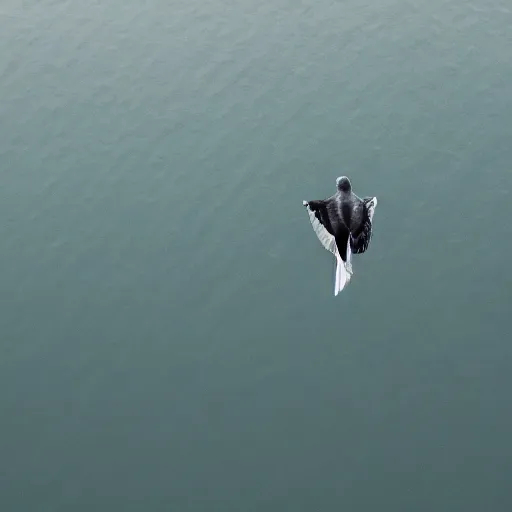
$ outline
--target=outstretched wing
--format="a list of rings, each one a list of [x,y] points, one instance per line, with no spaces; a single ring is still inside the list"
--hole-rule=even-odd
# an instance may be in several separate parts
[[[317,237],[325,249],[336,255],[336,244],[334,231],[329,218],[328,211],[329,202],[331,199],[326,200],[312,201],[307,202],[303,201],[304,206],[306,206],[313,229]]]
[[[372,224],[374,212],[377,205],[377,197],[365,198],[363,200],[363,221],[361,227],[357,233],[351,234],[350,239],[350,243],[353,254],[362,254],[368,249],[372,236]]]

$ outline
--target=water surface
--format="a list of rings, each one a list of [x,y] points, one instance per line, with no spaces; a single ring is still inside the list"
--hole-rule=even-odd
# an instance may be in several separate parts
[[[7,511],[284,511],[508,511],[512,508],[511,308],[512,190],[512,17],[508,1],[288,1],[236,2],[229,0],[72,2],[64,0],[4,1],[0,9],[0,240],[0,329],[0,509]],[[332,295],[333,260],[316,240],[301,202],[330,195],[338,174],[350,175],[356,194],[378,196],[372,249],[354,261],[354,279],[336,300]]]

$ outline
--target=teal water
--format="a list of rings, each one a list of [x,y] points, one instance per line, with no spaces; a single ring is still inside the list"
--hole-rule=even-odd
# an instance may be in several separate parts
[[[5,1],[0,5],[0,301],[0,510],[8,512],[217,511],[509,511],[512,507],[512,364],[510,255],[512,248],[512,9],[507,1],[290,1],[235,2],[230,0],[70,2],[65,0]],[[333,260],[316,239],[301,201],[329,196],[340,173],[350,175],[356,194],[378,196],[371,250],[354,260],[354,279],[338,298],[332,296]]]

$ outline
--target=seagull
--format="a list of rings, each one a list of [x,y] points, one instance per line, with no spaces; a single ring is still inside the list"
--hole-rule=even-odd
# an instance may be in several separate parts
[[[366,197],[362,199],[353,193],[351,183],[348,177],[342,175],[336,179],[337,192],[332,196],[323,200],[302,201],[307,210],[312,226],[321,244],[336,257],[336,274],[334,286],[334,295],[337,296],[349,282],[353,274],[352,265],[352,254],[361,254],[367,251],[372,237],[373,229],[372,225],[374,212],[377,205],[377,197]]]

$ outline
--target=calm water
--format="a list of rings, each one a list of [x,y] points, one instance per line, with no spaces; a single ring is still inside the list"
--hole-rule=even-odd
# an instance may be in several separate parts
[[[0,510],[7,512],[217,511],[224,512],[400,511],[499,512],[512,510],[512,278],[509,267],[512,248],[512,9],[508,0],[346,1],[121,0],[82,2],[63,0],[4,0],[0,7],[0,301]],[[349,174],[356,193],[379,197],[372,250],[354,261],[355,278],[336,300],[332,295],[333,261],[314,236],[301,200],[328,197],[339,174]]]

